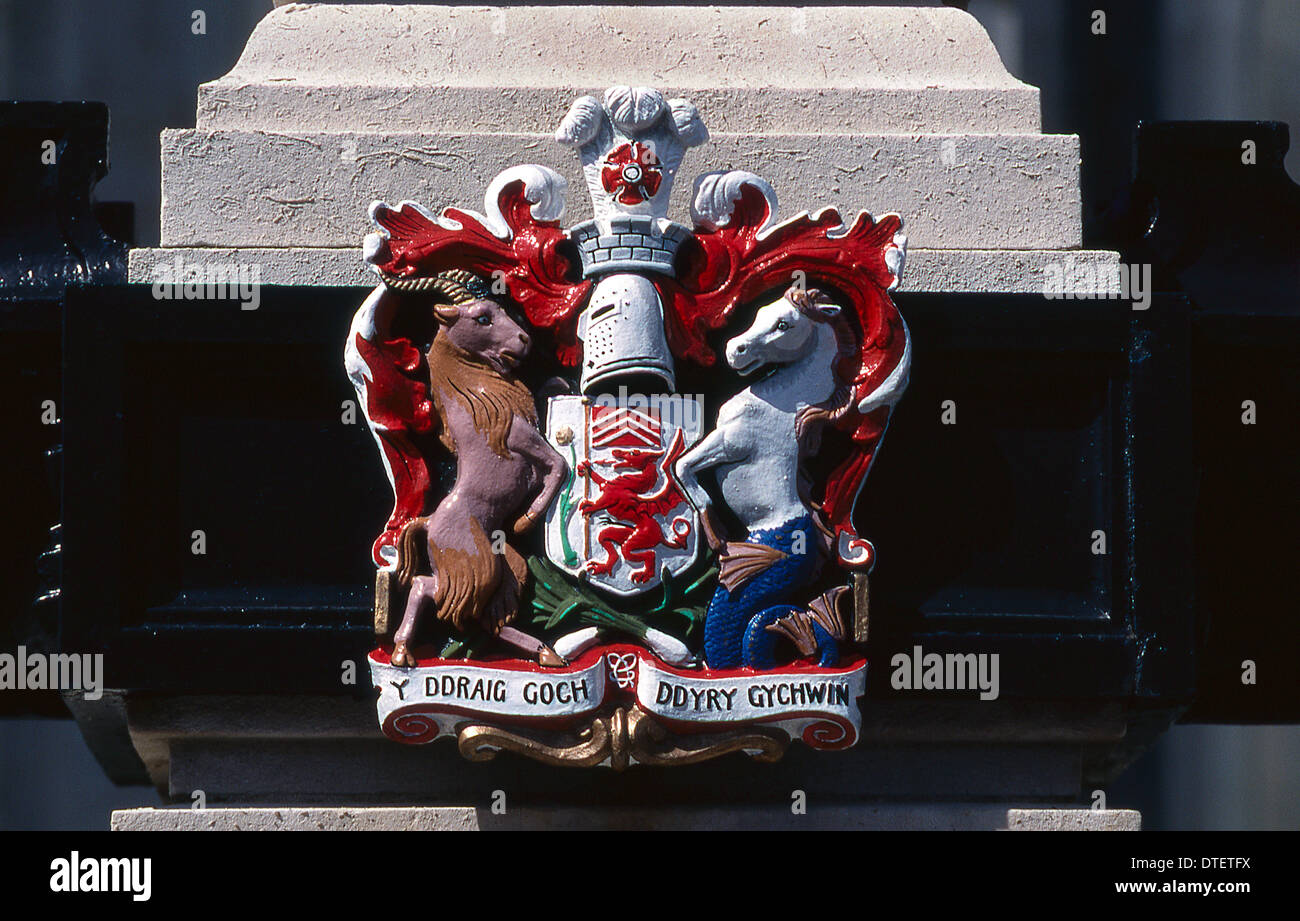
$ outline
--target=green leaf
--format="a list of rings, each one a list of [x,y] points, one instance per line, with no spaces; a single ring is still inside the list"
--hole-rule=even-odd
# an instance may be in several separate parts
[[[576,599],[553,612],[545,623],[545,629],[551,629],[572,612],[577,609],[582,605],[582,600]]]

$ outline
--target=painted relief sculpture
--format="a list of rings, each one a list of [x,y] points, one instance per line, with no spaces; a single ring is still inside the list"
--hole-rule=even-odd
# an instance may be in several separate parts
[[[403,613],[394,634],[369,656],[383,732],[399,742],[422,743],[450,735],[471,761],[507,750],[567,766],[689,763],[736,751],[775,761],[793,739],[821,749],[846,748],[857,740],[865,681],[866,580],[875,549],[854,527],[855,502],[907,380],[912,356],[907,328],[889,296],[901,274],[905,245],[898,216],[860,214],[846,225],[831,207],[777,223],[775,191],[759,177],[741,170],[703,174],[694,183],[688,226],[668,218],[670,193],[686,151],[708,140],[696,107],[646,88],[617,87],[574,103],[555,135],[580,157],[595,217],[563,229],[566,182],[545,166],[506,169],[487,188],[483,214],[449,207],[436,216],[412,202],[373,205],[364,255],[382,281],[353,319],[345,359],[395,492],[394,510],[374,545],[379,632]]]

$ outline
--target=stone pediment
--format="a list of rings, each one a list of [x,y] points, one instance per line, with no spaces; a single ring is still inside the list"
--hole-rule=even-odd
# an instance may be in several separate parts
[[[156,265],[175,259],[260,264],[265,284],[363,284],[371,280],[358,247],[367,227],[361,203],[416,195],[427,207],[479,207],[483,189],[505,167],[526,160],[554,169],[577,189],[582,171],[553,133],[573,97],[618,84],[647,85],[694,102],[709,127],[710,141],[688,154],[687,171],[746,169],[759,173],[803,207],[905,214],[910,243],[907,290],[1040,292],[1046,266],[1061,262],[1063,250],[1087,270],[1115,265],[1115,253],[1082,250],[1078,137],[1040,133],[1039,90],[1009,75],[979,21],[963,11],[946,8],[842,7],[481,7],[291,4],[272,11],[258,24],[231,73],[199,87],[195,128],[169,129],[162,134],[161,248],[132,251],[131,280],[149,281]],[[670,213],[686,215],[690,183],[674,187]],[[566,222],[589,219],[589,205],[574,196]]]

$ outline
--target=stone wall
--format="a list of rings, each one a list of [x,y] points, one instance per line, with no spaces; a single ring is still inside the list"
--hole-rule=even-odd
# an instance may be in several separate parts
[[[976,19],[950,8],[634,7],[482,7],[289,4],[272,12],[258,25],[232,72],[199,88],[196,127],[162,133],[162,247],[132,253],[132,280],[149,281],[156,263],[183,259],[259,264],[263,284],[365,284],[371,279],[359,255],[369,201],[413,199],[436,211],[448,205],[477,208],[487,184],[503,168],[526,161],[550,166],[571,182],[566,226],[590,217],[577,160],[552,134],[573,98],[617,84],[649,85],[698,105],[712,140],[687,154],[684,173],[746,168],[771,182],[783,203],[781,217],[832,205],[848,216],[860,210],[901,213],[910,244],[906,289],[940,291],[1041,291],[1043,266],[1071,250],[1076,263],[1114,263],[1115,254],[1081,250],[1078,137],[1041,134],[1038,90],[1011,77]],[[669,216],[685,221],[690,182],[675,187]]]

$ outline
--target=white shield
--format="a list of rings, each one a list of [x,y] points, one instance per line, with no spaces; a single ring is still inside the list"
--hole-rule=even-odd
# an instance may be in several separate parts
[[[676,461],[703,433],[699,401],[684,396],[598,398],[564,395],[549,400],[546,437],[570,464],[569,480],[548,509],[544,544],[548,558],[567,572],[620,596],[630,596],[659,587],[664,571],[675,574],[691,566],[700,549],[699,517],[671,470]]]

